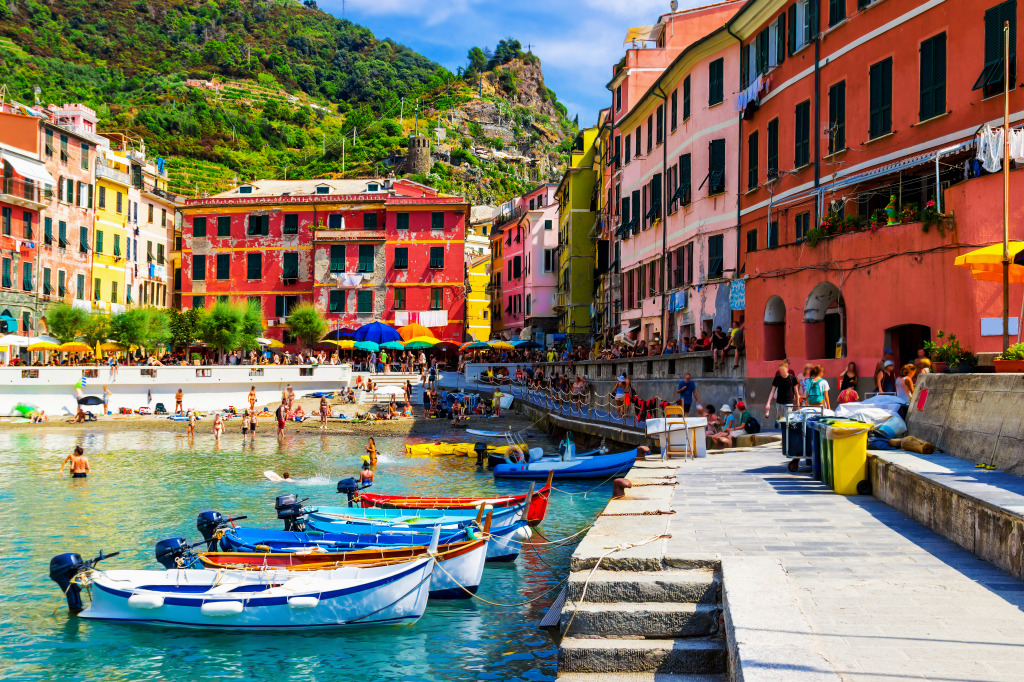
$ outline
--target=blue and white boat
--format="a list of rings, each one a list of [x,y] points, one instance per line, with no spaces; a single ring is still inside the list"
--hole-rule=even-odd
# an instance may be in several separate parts
[[[535,457],[532,452],[526,457],[509,458],[504,462],[494,466],[493,473],[496,478],[543,479],[552,474],[554,479],[580,479],[609,478],[628,472],[637,459],[637,450],[606,454],[576,454],[571,440],[559,455]]]
[[[435,561],[431,556],[385,566],[352,566],[320,571],[257,570],[251,571],[184,569],[154,570],[89,570],[95,562],[84,563],[79,555],[68,552],[51,560],[51,577],[65,591],[71,611],[82,618],[228,630],[306,629],[412,623],[420,618],[426,609]],[[91,602],[86,606],[81,602],[80,589],[90,585]]]
[[[438,509],[416,510],[347,507],[337,506],[320,506],[308,510],[306,524],[313,529],[331,533],[346,532],[369,533],[388,532],[392,529],[418,529],[422,532],[428,532],[435,527],[439,527],[444,531],[455,531],[477,521],[480,515],[479,509]],[[512,525],[522,520],[523,504],[512,507],[493,509],[492,530]]]

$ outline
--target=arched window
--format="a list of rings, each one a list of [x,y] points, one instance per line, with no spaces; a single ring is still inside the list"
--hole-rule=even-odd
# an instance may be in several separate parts
[[[804,321],[806,348],[806,358],[811,359],[828,359],[846,357],[845,341],[846,317],[845,305],[838,287],[830,282],[821,282],[812,289],[805,304]]]
[[[765,361],[772,361],[781,360],[787,357],[785,344],[786,330],[786,307],[782,298],[776,295],[771,297],[766,304],[764,318],[763,353]]]

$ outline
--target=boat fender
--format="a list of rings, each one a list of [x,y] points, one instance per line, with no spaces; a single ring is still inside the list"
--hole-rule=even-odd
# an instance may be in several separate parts
[[[467,540],[472,541],[478,540],[478,536],[474,527],[472,526],[466,526],[466,532]]]
[[[521,464],[525,462],[525,455],[519,447],[510,447],[506,453],[506,457],[508,458],[510,462],[517,464]]]
[[[201,604],[201,614],[205,616],[214,617],[221,617],[241,614],[244,609],[244,604],[240,601],[212,601]]]
[[[128,600],[129,607],[140,610],[147,610],[158,609],[164,605],[164,598],[162,595],[143,593],[131,595]]]
[[[298,610],[311,609],[317,606],[320,598],[311,596],[296,596],[288,599],[288,604],[290,608]]]

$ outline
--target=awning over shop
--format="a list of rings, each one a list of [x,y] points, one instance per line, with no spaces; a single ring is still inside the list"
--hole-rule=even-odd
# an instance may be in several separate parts
[[[623,44],[627,45],[634,42],[659,41],[664,29],[664,24],[657,24],[645,26],[633,27],[628,30]]]
[[[41,162],[14,154],[8,151],[3,151],[0,155],[3,161],[10,164],[18,175],[34,182],[54,187],[57,183],[49,173]]]

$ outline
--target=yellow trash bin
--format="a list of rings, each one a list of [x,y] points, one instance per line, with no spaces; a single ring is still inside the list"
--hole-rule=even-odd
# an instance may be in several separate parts
[[[837,421],[826,427],[826,438],[832,442],[833,488],[836,493],[843,495],[856,495],[861,493],[857,486],[867,481],[867,437],[872,425],[854,421]]]

